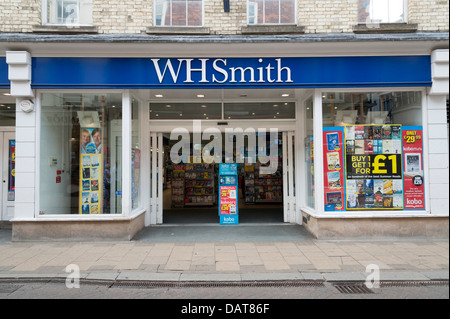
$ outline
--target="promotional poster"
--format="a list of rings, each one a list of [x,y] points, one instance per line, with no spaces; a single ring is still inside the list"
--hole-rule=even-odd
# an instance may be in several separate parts
[[[403,196],[403,177],[402,158],[401,125],[385,125],[349,125],[345,127],[345,169],[346,191],[346,205],[348,210],[389,209],[404,209]]]
[[[343,140],[343,127],[331,127],[323,129],[323,137],[324,145],[323,149],[324,153],[324,184],[325,194],[324,198],[325,202],[325,211],[334,211],[345,210],[345,203],[344,196],[345,192],[344,185],[344,160],[343,153],[344,149]]]
[[[103,178],[101,134],[101,128],[81,127],[80,138],[80,197],[79,214],[102,214],[103,206],[102,202],[103,198],[102,192],[103,190]]]
[[[404,191],[405,209],[420,210],[425,210],[425,199],[423,165],[423,131],[421,126],[409,126],[403,128],[402,133],[404,169]]]

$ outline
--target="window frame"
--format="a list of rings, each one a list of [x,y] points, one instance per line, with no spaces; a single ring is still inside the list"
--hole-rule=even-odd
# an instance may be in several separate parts
[[[279,13],[278,14],[278,23],[267,23],[264,21],[258,21],[258,3],[256,2],[251,2],[251,0],[247,0],[247,15],[246,13],[247,21],[247,25],[251,26],[272,25],[278,26],[293,25],[297,25],[298,21],[298,0],[294,0],[295,11],[294,14],[294,21],[291,23],[283,23],[279,20],[281,20],[281,4],[283,0],[277,0],[278,2]],[[250,17],[249,15],[251,6],[255,7],[254,8],[254,16],[251,17],[257,22],[253,23],[250,23]],[[267,0],[263,0],[263,11],[264,13],[263,16],[265,20],[265,7],[266,3],[264,2]]]
[[[359,21],[357,22],[361,24],[368,23],[381,23],[385,24],[402,23],[408,23],[408,0],[402,0],[403,12],[402,11],[403,16],[402,21],[390,21],[389,14],[388,12],[388,19],[387,21],[378,21],[370,17],[373,15],[374,2],[380,0],[368,0],[369,2],[369,7],[367,11],[368,15],[368,18],[364,21]],[[393,3],[389,0],[384,0],[388,2],[388,11],[389,13],[389,8],[391,8],[392,4]],[[361,12],[358,12],[358,17],[360,13]]]
[[[129,90],[107,89],[100,90],[96,89],[65,89],[61,90],[55,89],[39,89],[36,94],[36,124],[35,128],[36,144],[36,161],[34,174],[35,178],[34,209],[34,218],[37,220],[72,220],[76,221],[83,220],[127,220],[144,212],[142,199],[139,206],[133,209],[131,206],[131,141],[132,137],[131,108],[131,94]],[[122,162],[122,213],[113,214],[40,214],[40,180],[41,146],[41,122],[42,110],[41,106],[42,94],[48,93],[60,93],[64,94],[68,93],[85,94],[100,94],[117,93],[122,95],[122,152],[121,156]],[[142,181],[142,169],[140,179]]]
[[[92,17],[93,19],[93,12],[92,7],[90,11],[91,17],[90,16],[91,23],[80,23],[80,8],[83,1],[90,1],[90,2],[93,7],[93,0],[72,0],[70,1],[75,1],[77,2],[77,6],[78,14],[77,23],[55,23],[49,22],[48,10],[49,2],[51,0],[42,0],[41,14],[42,24],[42,25],[49,26],[93,26]],[[66,0],[62,0],[60,1],[64,1]]]
[[[186,3],[186,25],[173,25],[173,20],[172,11],[170,13],[170,24],[165,24],[163,19],[161,19],[161,24],[157,24],[157,0],[153,0],[153,25],[156,27],[166,27],[175,28],[179,27],[194,28],[203,27],[205,19],[205,11],[204,0],[198,0],[201,4],[201,24],[197,25],[189,25],[188,20],[189,15],[188,12],[188,0],[184,0]],[[162,13],[161,17],[165,16],[169,6],[169,2],[171,3],[175,0],[162,0],[163,2],[162,9]],[[171,11],[173,5],[170,5],[170,9]]]

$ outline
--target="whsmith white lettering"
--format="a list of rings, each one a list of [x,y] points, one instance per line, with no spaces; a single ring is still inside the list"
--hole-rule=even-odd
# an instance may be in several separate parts
[[[211,59],[196,59],[202,63],[200,68],[193,68],[192,63],[195,59],[167,59],[165,65],[160,65],[160,59],[151,59],[155,68],[159,83],[163,82],[168,72],[174,84],[177,84],[179,80],[185,83],[195,83],[192,79],[192,72],[201,72],[201,79],[198,83],[217,83],[221,84],[229,81],[229,83],[275,83],[292,82],[292,72],[290,68],[282,65],[282,58],[277,58],[275,67],[268,63],[264,64],[264,59],[259,59],[258,62],[261,66],[255,68],[251,66],[243,67],[231,67],[227,68],[227,59],[214,59],[212,63],[212,69],[207,69],[207,62]],[[183,67],[186,70],[184,79],[179,79]],[[178,60],[178,65],[176,71],[174,66],[177,63],[173,60]],[[208,72],[212,72],[211,76]]]

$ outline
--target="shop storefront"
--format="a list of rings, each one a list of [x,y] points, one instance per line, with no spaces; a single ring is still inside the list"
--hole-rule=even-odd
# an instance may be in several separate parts
[[[237,191],[240,204],[248,204],[261,210],[268,205],[279,205],[279,222],[301,224],[318,238],[365,236],[448,236],[448,198],[435,193],[448,189],[448,153],[439,153],[436,144],[448,141],[448,137],[437,134],[443,124],[438,117],[448,95],[439,84],[434,72],[448,64],[448,51],[436,50],[432,55],[295,57],[291,56],[257,57],[156,57],[34,57],[24,51],[9,51],[2,63],[2,77],[8,68],[8,81],[4,81],[16,98],[16,120],[17,148],[13,240],[62,238],[69,239],[130,239],[143,227],[165,223],[167,208],[212,206],[216,213],[245,216],[243,206],[219,205],[218,163],[240,163],[242,175]],[[261,168],[275,168],[269,172],[261,173]],[[446,169],[447,177],[437,176]]]

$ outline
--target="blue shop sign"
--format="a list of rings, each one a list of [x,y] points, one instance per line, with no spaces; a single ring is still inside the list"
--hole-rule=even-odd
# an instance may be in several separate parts
[[[306,88],[327,87],[431,86],[431,65],[430,56],[369,56],[367,57],[350,57],[244,58],[72,58],[36,57],[32,59],[32,88],[39,88],[277,88],[281,87],[292,88],[302,87]]]
[[[10,83],[8,77],[8,66],[6,62],[6,57],[0,57],[0,88],[8,88],[10,87]]]

